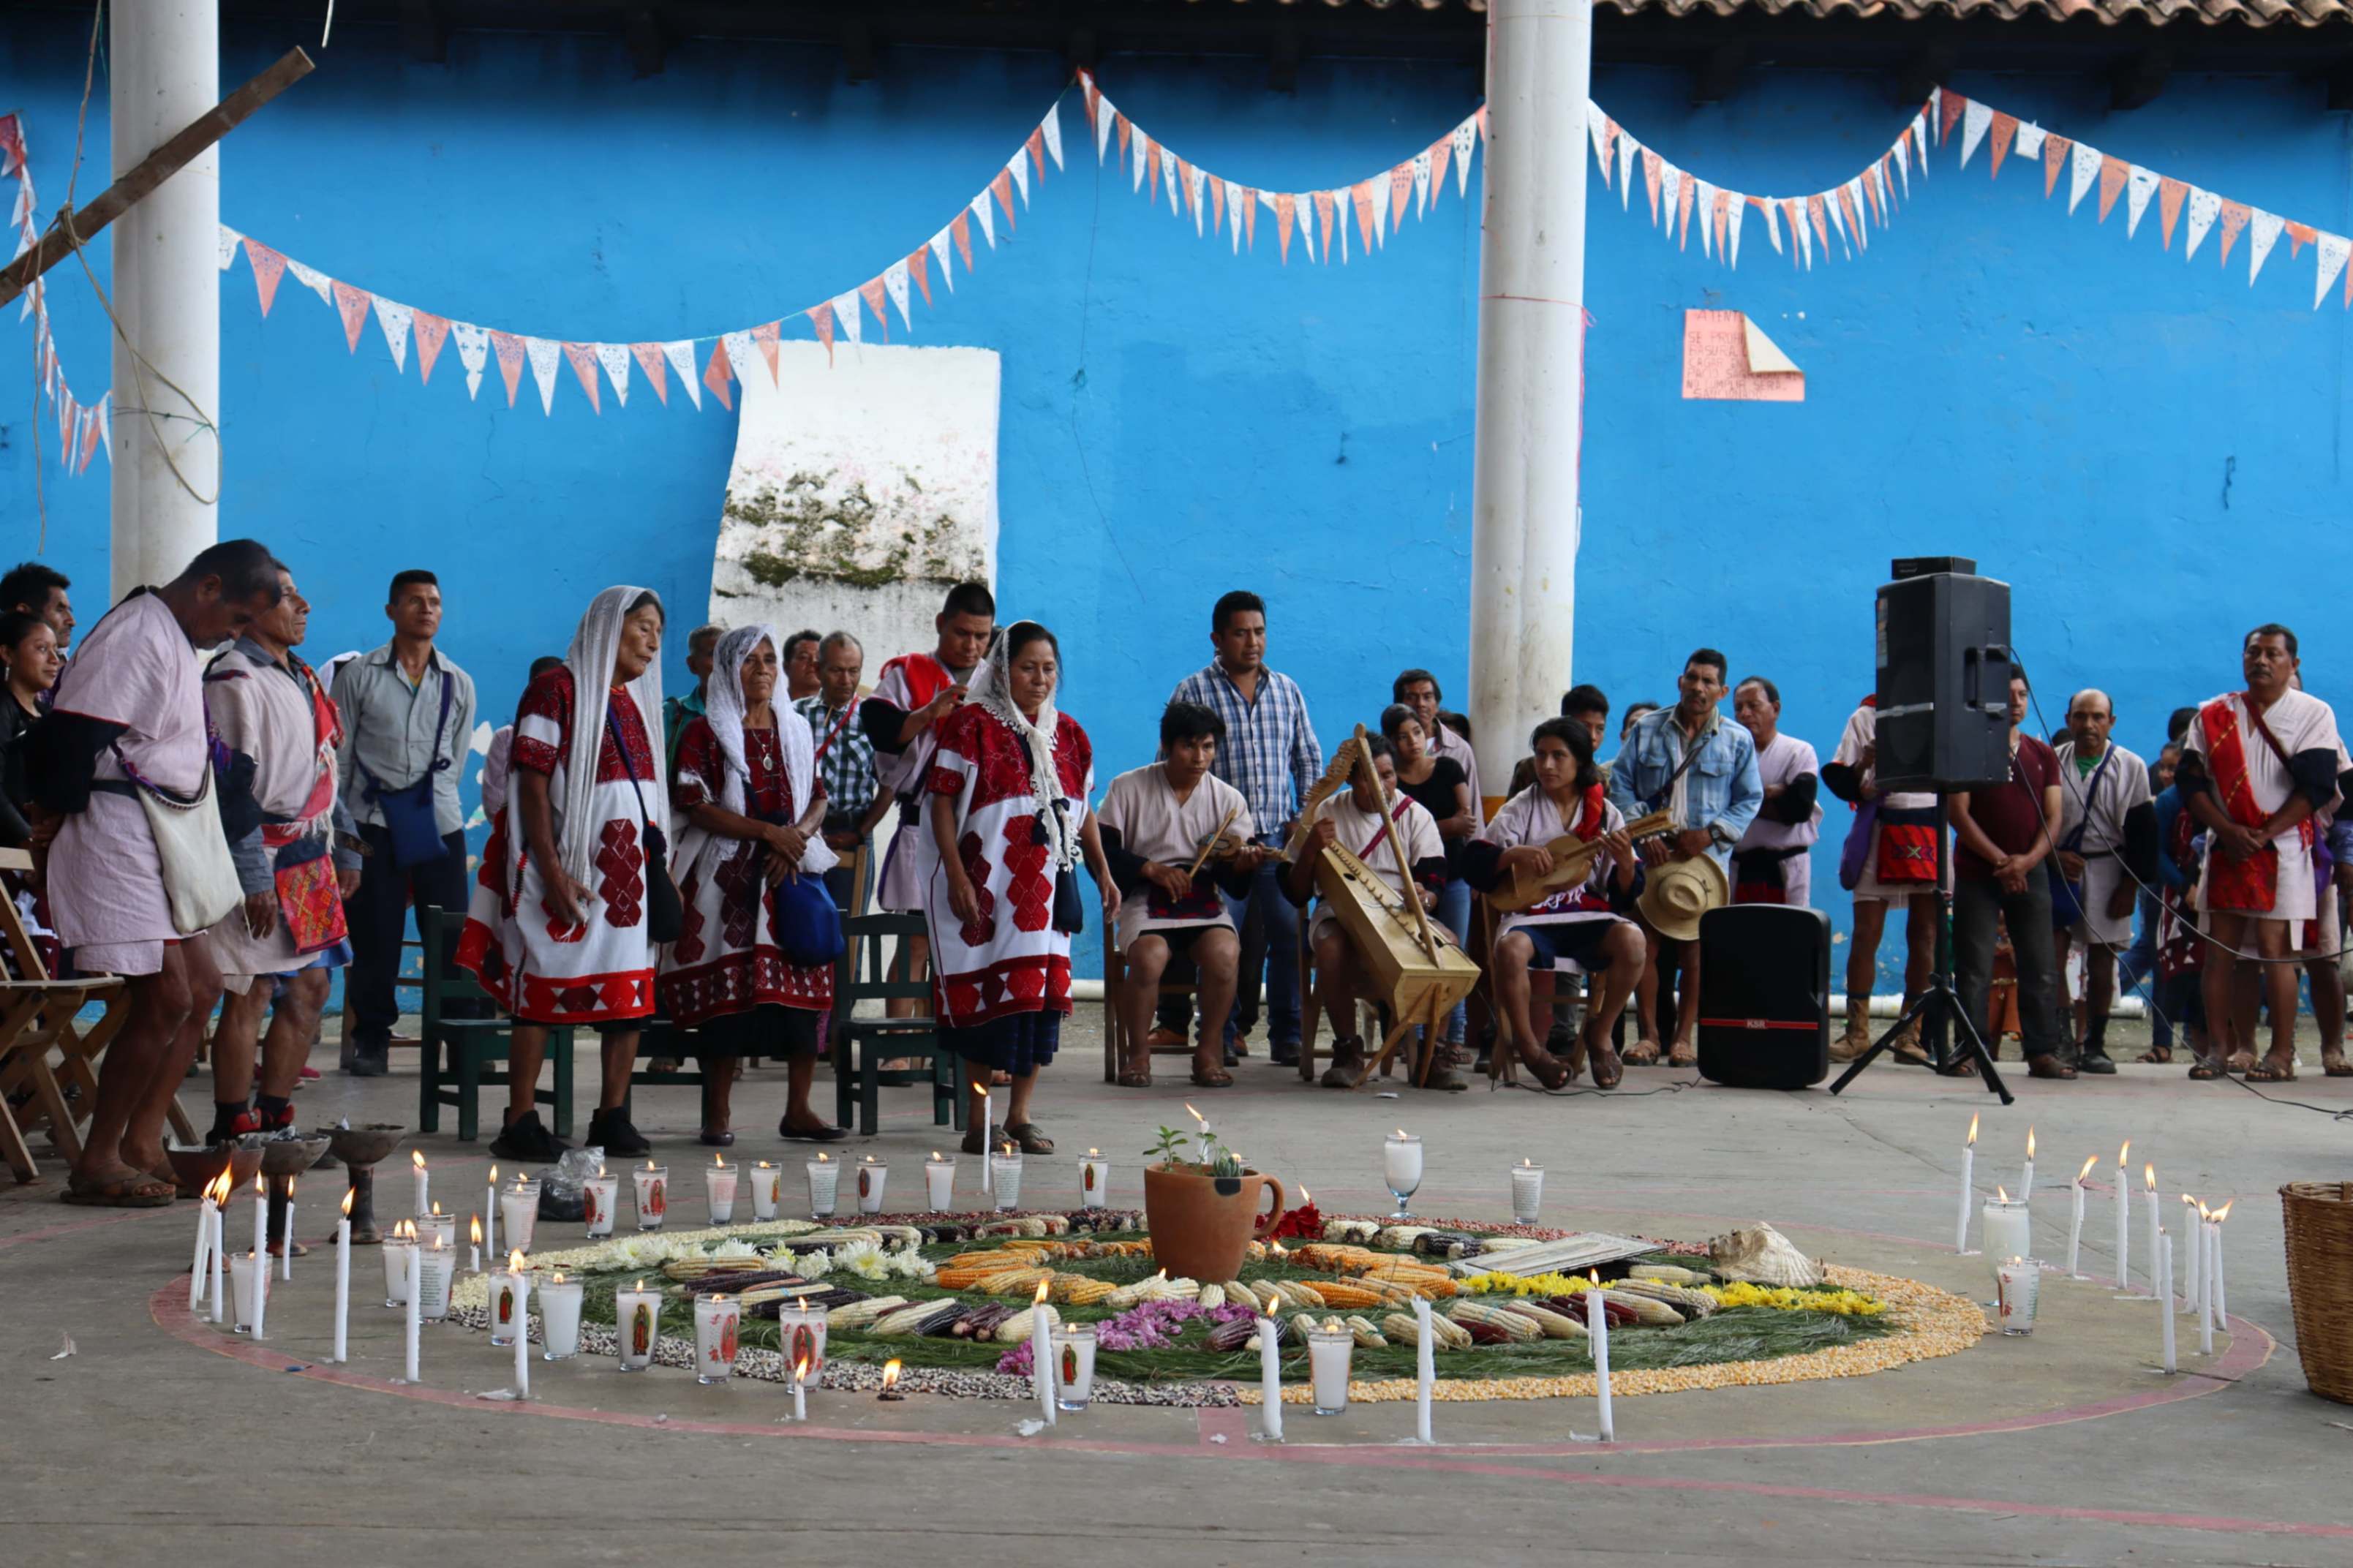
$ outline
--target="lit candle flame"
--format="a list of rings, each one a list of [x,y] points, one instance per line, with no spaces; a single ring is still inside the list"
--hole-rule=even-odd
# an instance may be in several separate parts
[[[2032,1160],[2035,1156],[2036,1144],[2033,1126],[2031,1124],[2027,1136],[2026,1144],[2026,1152],[2028,1160]]]
[[[423,1170],[427,1164],[420,1151],[412,1150],[412,1162],[415,1168],[418,1170]]]
[[[287,1178],[286,1195],[290,1203],[294,1194],[297,1177],[290,1174]]]
[[[632,1287],[632,1291],[641,1292],[644,1288],[644,1279],[641,1278],[636,1281]]]
[[[828,1162],[828,1157],[824,1152],[819,1152],[816,1157],[818,1163],[823,1163]]]
[[[795,1380],[797,1384],[805,1381],[809,1364],[809,1358],[805,1354],[796,1363],[794,1372]]]
[[[724,1168],[724,1163],[723,1155],[714,1154],[714,1165],[719,1168]]]
[[[1401,1127],[1396,1130],[1394,1136],[1399,1139],[1405,1139],[1409,1136]]]
[[[1978,1116],[1973,1113],[1972,1120],[1966,1142],[1967,1145],[1973,1145],[1977,1140],[1978,1129]]]
[[[430,1205],[430,1213],[434,1215],[438,1216],[443,1213],[439,1200],[435,1200]]]
[[[1303,1185],[1300,1190],[1300,1203],[1303,1207],[1312,1203],[1312,1194]]]
[[[2096,1164],[2097,1157],[2096,1153],[2086,1159],[2075,1181],[2075,1184],[2080,1186],[2086,1181]]]
[[[560,1268],[554,1273],[552,1283],[561,1285],[565,1281]]]
[[[766,1161],[763,1160],[757,1163],[757,1168],[764,1170],[771,1168],[770,1163]]]
[[[2216,1224],[2220,1224],[2226,1220],[2235,1202],[2234,1199],[2213,1211],[2211,1217]]]
[[[498,1166],[493,1163],[489,1168],[487,1177],[487,1184],[495,1188],[498,1173]]]
[[[649,1172],[655,1171],[659,1168],[655,1162],[650,1159],[647,1162],[646,1169]]]
[[[598,1179],[605,1179],[607,1175],[607,1172],[601,1160],[597,1175]]]
[[[1088,1152],[1088,1158],[1095,1158],[1099,1157],[1099,1150],[1095,1148],[1091,1147]]]
[[[1532,1168],[1533,1162],[1531,1158],[1524,1157],[1523,1163],[1523,1166]],[[2030,1155],[2031,1153],[2031,1144],[2030,1146]]]
[[[1998,1184],[1997,1189],[1997,1201],[2005,1205],[2010,1202],[2008,1198],[2005,1187]]]
[[[519,1250],[514,1250],[510,1253],[509,1271],[517,1274],[523,1272],[524,1262],[523,1256]]]
[[[1206,1119],[1187,1101],[1184,1106],[1188,1113],[1192,1115],[1196,1121],[1206,1123]]]
[[[2180,1195],[2180,1201],[2186,1207],[2195,1205],[2197,1200],[2190,1194],[2185,1193]]]
[[[470,1242],[478,1247],[483,1239],[483,1230],[480,1215],[471,1216],[470,1225]]]
[[[1155,1281],[1166,1281],[1168,1276],[1167,1270],[1164,1266],[1155,1276]]]
[[[902,1364],[901,1360],[894,1358],[886,1362],[883,1370],[883,1387],[886,1392],[894,1388],[901,1373]]]
[[[2120,1171],[2126,1167],[2131,1141],[2127,1138],[2121,1146],[2117,1159],[2117,1165]]]
[[[872,1164],[876,1163],[875,1156],[870,1153],[863,1156],[862,1163],[868,1164]]]
[[[351,1213],[354,1194],[347,1188],[340,1206],[343,1217],[347,1219]]]
[[[1598,1288],[1599,1284],[1597,1268],[1589,1270],[1589,1280],[1591,1285]]]
[[[257,1172],[254,1180],[253,1190],[258,1197],[266,1195],[267,1187],[264,1178]]]
[[[1034,1304],[1041,1305],[1046,1301],[1049,1289],[1049,1281],[1041,1279],[1039,1284],[1033,1300]]]
[[[2144,1172],[2145,1183],[2147,1190],[2153,1193],[2156,1188],[2156,1184],[2153,1163],[2145,1163]]]
[[[940,1163],[944,1160],[940,1152],[935,1150],[932,1152],[930,1158],[932,1163]]]

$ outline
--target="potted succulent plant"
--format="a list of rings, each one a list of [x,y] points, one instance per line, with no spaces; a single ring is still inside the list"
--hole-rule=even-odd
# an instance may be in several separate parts
[[[1173,1275],[1208,1283],[1234,1280],[1252,1240],[1266,1238],[1286,1208],[1284,1190],[1277,1179],[1248,1169],[1209,1132],[1198,1135],[1200,1159],[1186,1158],[1188,1135],[1164,1126],[1144,1173],[1145,1204],[1149,1237],[1156,1261]],[[1264,1207],[1264,1194],[1272,1191],[1272,1208]]]

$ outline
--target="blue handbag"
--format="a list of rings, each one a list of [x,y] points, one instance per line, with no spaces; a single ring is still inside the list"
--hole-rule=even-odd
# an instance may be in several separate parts
[[[786,879],[773,889],[776,931],[778,947],[789,963],[798,967],[828,966],[839,961],[847,949],[839,910],[821,877],[804,874]]]

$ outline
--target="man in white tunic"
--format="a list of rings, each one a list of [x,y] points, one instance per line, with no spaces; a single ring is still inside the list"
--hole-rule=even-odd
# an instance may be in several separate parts
[[[1937,798],[1933,793],[1880,792],[1875,778],[1875,698],[1867,696],[1849,718],[1832,758],[1820,771],[1823,786],[1857,811],[1841,862],[1841,884],[1852,888],[1853,923],[1846,970],[1845,1027],[1830,1053],[1834,1061],[1853,1060],[1870,1047],[1873,1038],[1869,1009],[1877,973],[1877,954],[1890,909],[1900,903],[1906,911],[1906,953],[1904,974],[1903,1011],[1925,991],[1934,963],[1939,850],[1936,823]],[[1898,1057],[1915,1063],[1926,1062],[1916,1020],[1897,1035],[1891,1047]],[[1949,889],[1952,876],[1947,858],[1942,881]]]
[[[2330,705],[2293,688],[2299,663],[2295,634],[2281,625],[2268,623],[2248,633],[2242,645],[2244,689],[2218,696],[2202,705],[2187,735],[2178,782],[2194,818],[2208,830],[2200,890],[2214,947],[2203,970],[2208,1027],[2214,1055],[2193,1065],[2189,1077],[2208,1079],[2236,1069],[2255,1081],[2285,1081],[2295,1078],[2294,1031],[2298,993],[2292,951],[2309,945],[2317,906],[2313,855],[2315,813],[2337,798],[2340,741]],[[2233,952],[2259,962],[2273,1022],[2271,1050],[2256,1062],[2252,1031],[2242,1032],[2232,999]]]
[[[2104,1044],[2115,992],[2117,954],[2130,943],[2138,889],[2157,882],[2155,805],[2146,763],[2110,737],[2116,715],[2107,694],[2089,688],[2072,698],[2068,712],[2069,739],[2056,748],[2061,772],[2063,811],[2055,849],[2060,881],[2053,882],[2056,956],[2062,1018],[2073,1016],[2066,987],[2070,947],[2080,945],[2085,953],[2085,1030],[2075,1066],[2080,1073],[2110,1074],[2116,1070]]]
[[[1735,688],[1735,716],[1755,740],[1758,774],[1765,796],[1757,815],[1732,852],[1734,901],[1810,907],[1811,847],[1817,840],[1821,812],[1818,804],[1820,764],[1813,745],[1778,730],[1782,703],[1775,682],[1754,675]]]

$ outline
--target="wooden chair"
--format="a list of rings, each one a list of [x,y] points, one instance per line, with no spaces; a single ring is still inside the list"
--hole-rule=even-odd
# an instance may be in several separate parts
[[[459,1138],[473,1142],[479,1131],[479,1098],[486,1067],[506,1063],[511,1055],[512,1020],[497,1014],[483,1017],[449,1016],[449,1005],[464,1001],[493,1002],[470,973],[459,969],[445,973],[442,954],[457,943],[467,919],[464,910],[426,910],[422,930],[425,956],[422,1007],[418,1128],[427,1134],[438,1131],[442,1105],[457,1108]],[[534,1101],[553,1107],[552,1131],[558,1137],[569,1136],[573,1123],[574,1073],[572,1028],[552,1028],[546,1051],[554,1068],[552,1090],[534,1088]]]
[[[1103,949],[1104,1034],[1103,1082],[1114,1083],[1129,1042],[1120,1005],[1127,979],[1126,963],[1123,950],[1118,945],[1113,921],[1103,921]],[[1157,993],[1161,999],[1185,997],[1189,1002],[1198,994],[1198,981],[1171,980],[1165,970]],[[1191,1056],[1191,1042],[1187,1040],[1178,1047],[1166,1049],[1163,1054]]]
[[[860,1134],[872,1136],[879,1124],[879,1088],[886,1081],[911,1081],[909,1077],[881,1072],[878,1063],[886,1059],[930,1056],[934,1125],[951,1125],[961,1132],[967,1120],[959,1063],[941,1040],[934,1019],[925,1014],[904,1017],[857,1017],[856,1007],[860,1002],[930,998],[929,981],[890,979],[884,944],[926,933],[923,916],[912,913],[880,912],[844,917],[845,951],[837,967],[835,1007],[831,1031],[837,1096],[837,1121],[848,1126],[855,1100]]]

